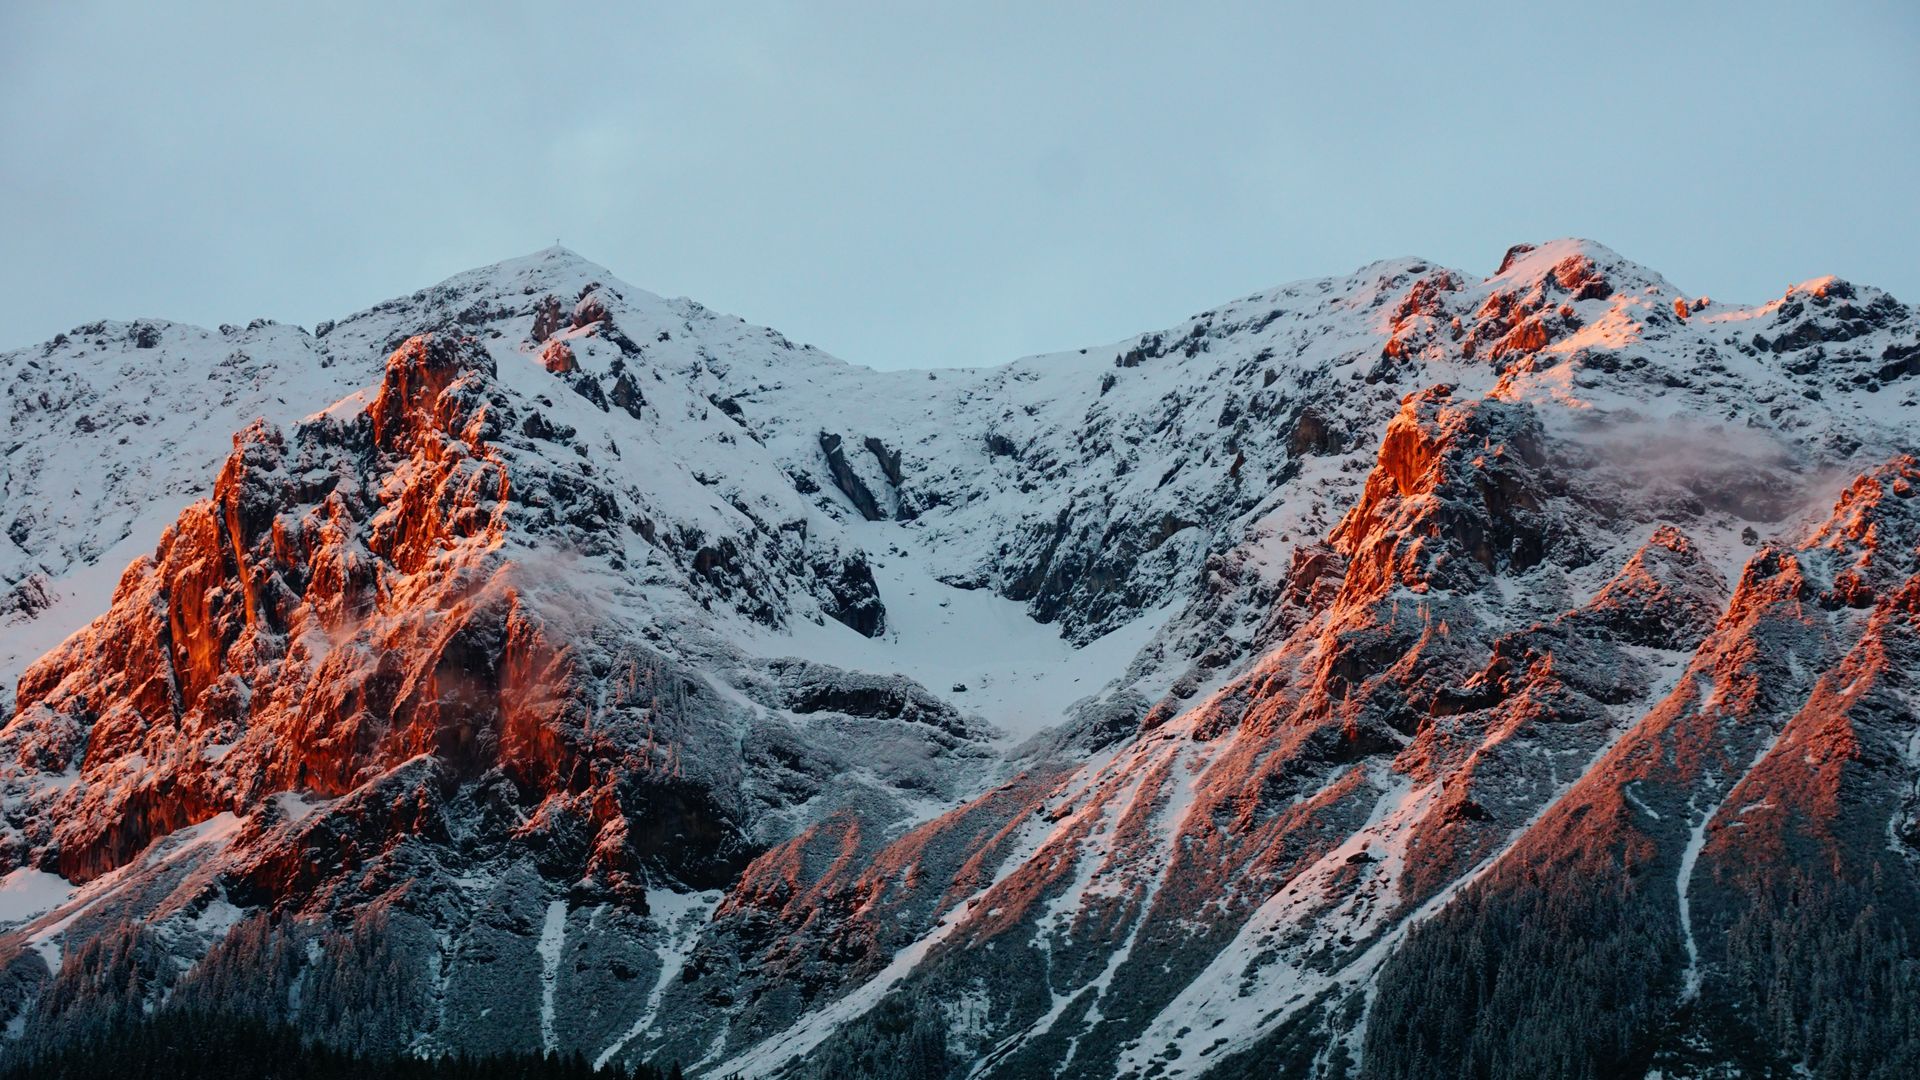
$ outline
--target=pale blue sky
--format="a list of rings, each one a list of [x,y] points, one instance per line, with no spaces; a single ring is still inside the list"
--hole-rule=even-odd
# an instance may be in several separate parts
[[[1508,244],[1574,234],[1599,239],[1690,291],[1752,302],[1829,271],[1920,301],[1920,7],[1907,3],[1473,5],[1420,4],[1010,4],[320,5],[299,16],[244,5],[9,2],[0,19],[0,348],[24,345],[98,317],[162,316],[209,325],[264,316],[310,324],[559,239],[637,286],[702,301],[872,366],[984,363],[1113,340],[1280,282],[1412,253],[1485,274]]]

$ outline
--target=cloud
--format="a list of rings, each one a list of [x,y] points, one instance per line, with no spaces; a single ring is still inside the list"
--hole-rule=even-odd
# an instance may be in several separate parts
[[[1816,461],[1775,433],[1744,426],[1728,426],[1683,416],[1652,418],[1547,409],[1544,418],[1558,454],[1573,463],[1605,474],[1617,490],[1633,492],[1643,501],[1672,510],[1692,505],[1759,523],[1777,524],[1825,509],[1850,472],[1835,464]]]

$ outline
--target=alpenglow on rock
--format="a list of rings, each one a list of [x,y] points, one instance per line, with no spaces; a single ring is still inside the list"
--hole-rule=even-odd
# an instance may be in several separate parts
[[[235,1012],[358,1051],[578,1053],[596,1065],[679,1062],[696,1077],[1898,1076],[1920,1064],[1920,312],[1870,287],[1823,277],[1753,307],[1701,299],[1592,242],[1513,247],[1490,278],[1406,258],[1259,293],[1126,341],[984,369],[869,371],[688,301],[659,299],[558,247],[472,272],[315,329],[100,322],[0,358],[0,1059],[23,1058],[149,1011]]]

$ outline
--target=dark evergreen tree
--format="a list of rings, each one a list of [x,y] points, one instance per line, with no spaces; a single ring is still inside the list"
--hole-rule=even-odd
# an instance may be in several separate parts
[[[676,1063],[669,1072],[643,1064],[630,1072],[619,1064],[596,1073],[581,1053],[545,1056],[529,1053],[476,1056],[461,1054],[427,1060],[402,1054],[344,1050],[308,1040],[294,1027],[235,1013],[166,1008],[148,1016],[124,1016],[54,1048],[0,1066],[0,1080],[200,1080],[211,1076],[224,1080],[661,1080],[682,1075]]]

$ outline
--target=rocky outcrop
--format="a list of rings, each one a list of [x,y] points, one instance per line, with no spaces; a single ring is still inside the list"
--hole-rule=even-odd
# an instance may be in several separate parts
[[[821,431],[819,438],[820,450],[825,456],[830,476],[834,484],[848,499],[864,519],[871,521],[883,520],[887,517],[872,492],[847,462],[840,435]]]
[[[572,664],[521,600],[497,551],[508,527],[511,475],[493,442],[501,432],[484,396],[491,360],[471,343],[435,335],[412,340],[393,356],[379,394],[351,424],[322,419],[290,437],[262,424],[240,435],[209,501],[190,507],[152,555],[124,573],[111,612],[27,672],[5,742],[19,763],[48,772],[77,769],[83,779],[50,806],[48,834],[28,833],[11,860],[83,881],[121,866],[156,837],[226,810],[245,812],[275,790],[335,796],[420,754],[434,755],[464,778],[497,768],[532,788],[578,783],[586,767],[547,716]],[[389,481],[369,491],[369,468]]]

